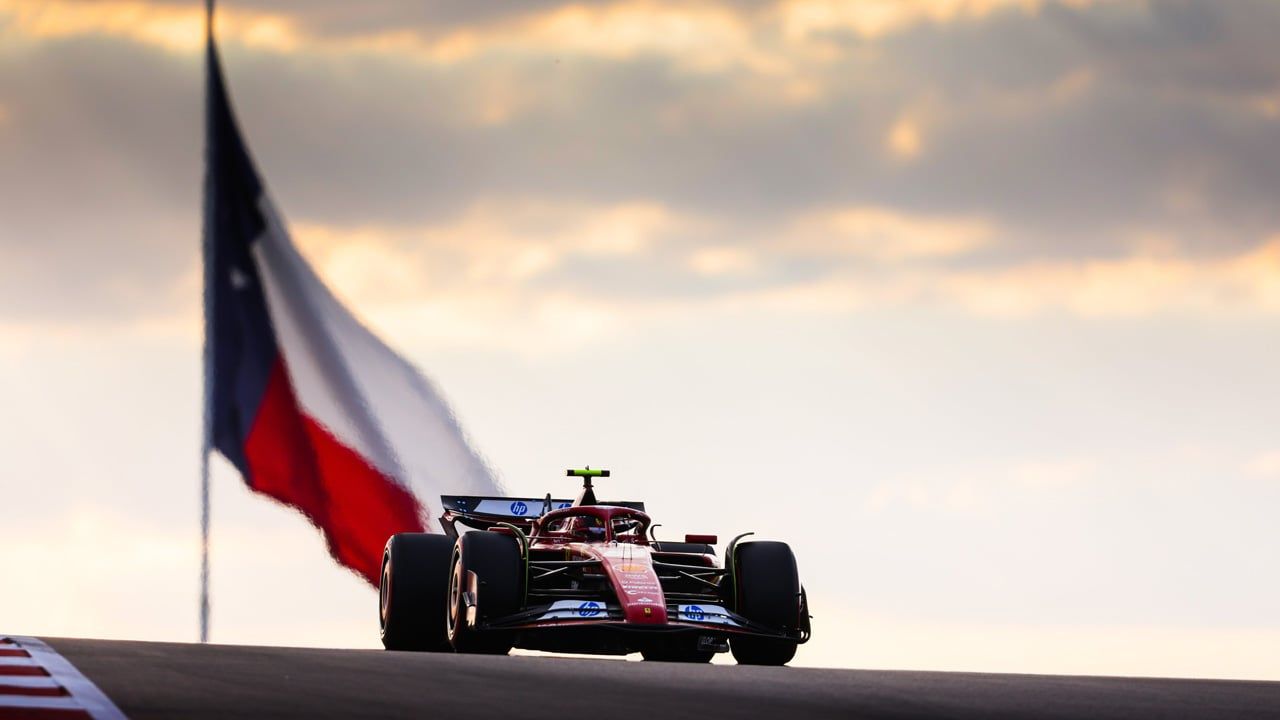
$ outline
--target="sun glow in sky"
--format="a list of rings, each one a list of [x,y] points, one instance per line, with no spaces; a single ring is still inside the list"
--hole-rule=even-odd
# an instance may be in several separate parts
[[[1280,678],[1280,536],[1273,527],[1280,502],[1280,53],[1280,6],[1264,0],[1041,0],[454,2],[225,0],[217,21],[229,83],[249,144],[304,253],[356,312],[443,388],[479,448],[516,493],[565,490],[564,466],[611,466],[618,494],[641,499],[671,532],[757,533],[792,541],[814,608],[815,638],[797,662],[832,666]],[[185,641],[195,637],[200,358],[201,3],[178,0],[0,0],[0,456],[0,574],[26,591],[0,593],[0,631]],[[280,644],[376,646],[373,591],[329,562],[318,534],[299,516],[247,492],[226,464],[215,472],[214,640]]]

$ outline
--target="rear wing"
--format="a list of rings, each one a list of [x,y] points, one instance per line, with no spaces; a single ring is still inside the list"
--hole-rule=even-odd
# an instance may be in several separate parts
[[[480,496],[441,496],[441,502],[445,512],[440,521],[448,535],[457,535],[452,526],[455,521],[476,529],[486,529],[500,523],[507,523],[520,525],[529,524],[543,515],[548,499]],[[598,504],[624,507],[645,512],[644,502],[636,501],[609,501]],[[550,499],[550,508],[554,510],[572,507],[574,500],[563,499]]]

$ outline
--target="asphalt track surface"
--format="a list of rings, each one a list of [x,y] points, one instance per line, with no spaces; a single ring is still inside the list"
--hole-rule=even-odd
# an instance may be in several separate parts
[[[810,718],[1094,718],[1280,718],[1280,683],[1260,682],[746,667],[729,665],[692,665],[528,656],[492,657],[381,652],[372,650],[328,650],[63,639],[47,641],[102,689],[130,719],[257,717],[282,718],[478,718],[614,720],[648,718],[761,718],[803,720]]]

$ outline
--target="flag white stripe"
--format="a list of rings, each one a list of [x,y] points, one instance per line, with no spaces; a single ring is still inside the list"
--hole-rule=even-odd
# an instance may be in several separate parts
[[[439,494],[501,495],[501,485],[467,441],[446,403],[421,374],[369,331],[332,295],[293,245],[270,201],[264,197],[259,204],[269,227],[253,248],[277,341],[299,403],[310,418],[327,428],[338,440],[413,493],[434,518],[440,515]]]

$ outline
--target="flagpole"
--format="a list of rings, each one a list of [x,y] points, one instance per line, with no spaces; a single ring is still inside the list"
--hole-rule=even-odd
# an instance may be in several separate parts
[[[210,457],[212,449],[212,419],[213,358],[212,317],[213,310],[212,245],[213,239],[211,195],[212,185],[212,159],[209,154],[214,151],[210,144],[212,102],[210,96],[210,78],[212,58],[214,0],[205,0],[206,52],[204,174],[203,203],[202,262],[204,273],[203,298],[204,323],[203,344],[203,397],[200,478],[200,497],[201,505],[200,522],[201,544],[199,619],[199,641],[206,644],[209,640],[210,608]]]

